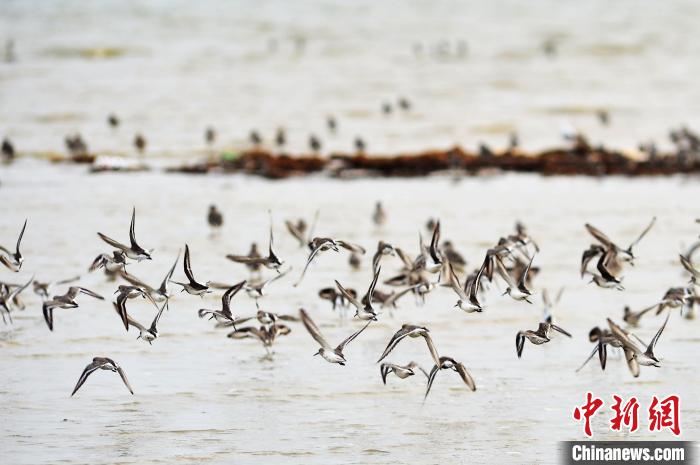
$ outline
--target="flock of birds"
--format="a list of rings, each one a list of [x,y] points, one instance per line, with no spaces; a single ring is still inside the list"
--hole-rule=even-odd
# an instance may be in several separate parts
[[[199,309],[198,317],[210,319],[218,328],[229,328],[228,339],[257,339],[271,358],[273,345],[279,337],[289,334],[294,323],[300,322],[319,346],[316,354],[331,364],[346,365],[345,348],[380,318],[379,308],[395,309],[403,296],[412,294],[419,304],[438,289],[449,288],[456,296],[455,310],[468,314],[484,312],[483,295],[493,286],[505,286],[502,295],[526,304],[532,304],[532,279],[540,270],[532,264],[540,249],[523,224],[518,222],[513,233],[502,237],[486,252],[480,266],[468,274],[465,260],[450,241],[442,240],[440,220],[429,220],[425,227],[431,237],[427,244],[419,231],[419,251],[415,256],[380,239],[373,255],[371,280],[363,296],[336,280],[335,286],[319,290],[319,298],[330,301],[334,309],[355,308],[354,318],[365,323],[335,346],[328,341],[307,311],[301,308],[297,315],[277,314],[260,308],[258,302],[273,284],[291,273],[292,267],[284,269],[284,261],[275,253],[272,213],[267,250],[262,254],[254,242],[248,253],[226,255],[227,259],[248,268],[250,278],[234,284],[203,281],[194,276],[189,245],[185,244],[183,264],[184,280],[173,278],[181,257],[179,253],[158,287],[148,285],[132,273],[133,266],[144,260],[152,260],[152,250],[139,246],[135,230],[136,210],[132,210],[128,243],[123,243],[98,231],[98,237],[109,247],[94,259],[88,270],[103,269],[110,280],[122,279],[115,292],[114,310],[125,329],[136,328],[139,338],[151,345],[159,336],[158,325],[177,288],[194,297],[224,289],[219,309]],[[607,328],[593,327],[588,337],[595,346],[579,370],[597,355],[604,371],[609,348],[620,349],[633,376],[640,376],[640,366],[660,367],[661,361],[653,351],[666,326],[672,309],[680,309],[683,316],[693,318],[696,299],[695,288],[700,272],[693,264],[691,257],[700,244],[680,256],[680,264],[691,277],[687,285],[671,288],[655,304],[636,313],[625,307],[623,318],[625,328],[608,317]],[[391,373],[402,380],[421,372],[427,378],[426,399],[438,372],[455,371],[470,390],[476,390],[474,379],[463,363],[439,352],[428,327],[405,323],[394,333],[377,361],[384,384]],[[656,223],[654,219],[628,247],[621,247],[596,227],[584,225],[595,241],[581,254],[581,277],[590,276],[590,283],[605,289],[624,291],[622,271],[636,260],[634,249]],[[25,307],[20,294],[30,286],[43,301],[42,312],[49,331],[54,331],[56,311],[79,308],[78,300],[88,297],[103,300],[104,296],[78,285],[70,285],[63,294],[52,294],[53,287],[74,283],[79,277],[53,282],[39,282],[33,277],[23,284],[0,283],[0,313],[5,324],[12,324],[12,313]],[[297,286],[312,269],[311,265],[330,253],[348,253],[350,267],[360,269],[360,257],[368,252],[364,247],[341,239],[314,236],[318,212],[310,224],[303,219],[285,221],[286,229],[308,253],[308,258],[293,286]],[[518,331],[515,338],[516,354],[521,357],[527,340],[534,345],[549,343],[555,332],[571,338],[570,333],[557,324],[553,310],[561,297],[561,291],[553,301],[545,289],[542,293],[545,309],[544,315],[537,328]],[[434,365],[429,372],[413,361],[403,364],[384,361],[399,343],[408,339],[423,338]],[[116,372],[133,395],[133,390],[122,367],[110,357],[95,357],[84,369],[71,395],[76,393],[97,369]],[[632,332],[643,316],[652,311],[669,313],[653,339],[647,344]],[[13,272],[19,272],[24,262],[21,247],[27,224],[26,219],[13,249],[0,246],[0,263]],[[144,298],[154,306],[154,317],[149,326],[138,321],[128,312],[129,300]],[[241,318],[234,314],[232,301],[242,290],[256,301],[257,314]],[[383,270],[392,258],[401,265],[395,275],[383,278],[383,284],[398,289],[389,293],[376,288]],[[208,223],[215,230],[223,225],[224,217],[214,205],[208,211]],[[379,201],[371,218],[378,227],[386,222],[388,215]],[[262,277],[266,269],[272,276]]]

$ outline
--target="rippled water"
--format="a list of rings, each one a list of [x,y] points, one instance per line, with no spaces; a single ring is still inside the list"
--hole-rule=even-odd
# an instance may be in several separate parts
[[[49,165],[38,161],[22,160],[2,171],[0,191],[6,206],[0,221],[0,240],[12,243],[25,216],[30,218],[22,249],[27,259],[19,275],[0,270],[2,280],[59,279],[82,273],[81,284],[110,297],[116,285],[85,271],[93,258],[106,248],[95,234],[98,230],[125,241],[131,205],[137,208],[137,236],[144,247],[155,247],[154,261],[132,265],[131,272],[152,283],[159,282],[186,241],[191,249],[194,272],[201,279],[234,282],[247,276],[245,270],[223,258],[226,253],[245,252],[251,240],[266,243],[267,209],[272,208],[279,256],[294,268],[290,276],[273,284],[261,307],[283,313],[306,307],[332,343],[346,338],[360,323],[339,317],[315,293],[336,279],[361,291],[369,283],[371,263],[366,257],[361,272],[350,272],[345,255],[322,255],[299,288],[291,287],[306,257],[283,227],[281,220],[321,212],[317,233],[354,241],[372,250],[380,237],[415,254],[418,233],[428,216],[441,217],[444,238],[451,239],[474,267],[482,260],[484,250],[522,218],[542,249],[535,262],[543,270],[535,280],[536,290],[566,288],[556,317],[575,338],[557,337],[544,346],[526,345],[522,360],[516,357],[514,340],[517,330],[536,327],[543,311],[539,294],[532,306],[501,297],[495,288],[488,292],[485,313],[468,315],[453,310],[454,294],[443,288],[431,294],[422,308],[407,297],[393,315],[386,313],[347,348],[348,366],[331,365],[313,355],[318,346],[300,324],[292,324],[292,334],[277,341],[274,360],[263,360],[264,350],[256,341],[233,341],[196,315],[197,308],[216,306],[218,297],[176,296],[159,324],[161,336],[151,347],[125,332],[109,303],[82,297],[78,310],[56,310],[54,333],[49,332],[42,318],[39,298],[26,294],[27,310],[15,313],[15,325],[1,328],[0,434],[2,463],[409,463],[483,463],[496,461],[506,463],[555,463],[559,440],[582,438],[582,427],[570,418],[588,389],[610,402],[612,393],[640,398],[643,415],[651,395],[681,394],[683,438],[697,438],[700,418],[696,393],[698,336],[697,321],[682,320],[675,311],[656,351],[664,359],[662,368],[643,368],[640,378],[632,378],[622,360],[612,356],[604,373],[594,363],[579,373],[573,372],[592,349],[586,333],[608,315],[620,320],[625,303],[638,310],[656,301],[669,286],[684,284],[676,254],[697,237],[697,208],[689,201],[700,194],[696,181],[682,177],[647,180],[531,177],[518,175],[466,179],[456,185],[450,179],[334,181],[315,177],[274,182],[236,176],[187,176],[158,173],[86,175],[83,167]],[[375,361],[393,333],[405,322],[429,325],[440,353],[464,361],[476,380],[478,391],[469,392],[454,373],[440,373],[426,404],[421,403],[426,382],[417,376],[402,381],[392,376],[384,387]],[[625,293],[594,288],[578,277],[579,254],[591,241],[582,224],[591,221],[621,243],[628,243],[654,214],[658,224],[639,245],[637,266],[625,272]],[[85,365],[96,355],[110,356],[124,367],[136,392],[132,397],[113,373],[97,372],[72,399],[69,394]],[[429,368],[431,359],[422,341],[403,341],[388,359],[402,364],[414,360]],[[219,204],[226,218],[222,233],[212,238],[204,219],[209,201]],[[377,231],[369,217],[377,198],[388,207],[388,224]],[[621,438],[607,429],[608,411],[594,420],[595,438]],[[639,336],[649,340],[663,320],[652,315],[642,321]],[[243,295],[234,299],[234,314],[247,315],[255,311],[254,301]],[[153,308],[137,300],[128,307],[138,320],[151,320]],[[643,427],[630,438],[672,439],[669,432],[650,434]],[[401,264],[395,259],[382,265],[386,278]]]
[[[700,5],[692,0],[673,2],[606,1],[578,2],[545,1],[449,2],[391,1],[312,1],[290,5],[285,1],[132,2],[28,1],[3,2],[0,18],[0,40],[14,38],[17,62],[0,65],[0,132],[9,135],[23,151],[63,150],[63,136],[80,130],[93,150],[129,153],[135,132],[142,131],[149,139],[149,152],[187,155],[202,148],[204,127],[214,125],[221,135],[218,146],[244,147],[250,128],[258,128],[269,143],[277,126],[287,127],[291,152],[304,151],[311,131],[323,138],[325,151],[351,150],[354,136],[363,135],[371,152],[390,153],[451,146],[456,142],[473,149],[480,140],[503,147],[511,131],[518,131],[523,146],[537,149],[559,143],[560,127],[573,126],[585,131],[593,141],[630,149],[649,139],[665,142],[668,128],[684,123],[698,128],[700,99],[696,78],[700,71],[700,33],[695,25]],[[413,102],[412,112],[384,117],[380,110],[383,101],[394,102],[403,95]],[[340,133],[331,137],[324,128],[326,114],[337,115]],[[602,128],[594,114],[600,107],[610,110],[612,126]],[[105,120],[110,111],[122,116],[123,126],[110,132]],[[554,42],[558,56],[549,59],[542,50],[546,41]]]

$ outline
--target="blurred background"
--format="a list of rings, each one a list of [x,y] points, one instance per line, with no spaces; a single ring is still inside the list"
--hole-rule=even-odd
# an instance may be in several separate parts
[[[669,146],[667,130],[678,125],[699,126],[700,89],[696,77],[700,72],[700,34],[696,26],[700,5],[695,1],[649,2],[636,0],[575,2],[550,0],[481,2],[367,1],[163,1],[46,2],[27,0],[1,3],[0,38],[4,43],[4,59],[0,67],[0,134],[11,138],[20,151],[63,151],[63,137],[80,131],[93,151],[134,152],[131,143],[137,131],[147,136],[149,154],[184,155],[203,148],[205,127],[216,128],[219,147],[244,146],[253,127],[269,145],[278,126],[287,129],[289,152],[306,151],[309,134],[317,134],[323,143],[322,152],[352,151],[355,136],[363,137],[371,153],[393,153],[459,145],[474,149],[481,141],[496,147],[506,146],[510,134],[517,131],[522,147],[535,150],[559,144],[562,131],[581,130],[594,142],[625,149],[654,139],[661,150]],[[117,114],[122,123],[116,131],[106,124],[108,113]],[[338,132],[330,134],[325,125],[330,114],[338,121]],[[411,105],[408,111],[399,107],[401,97]]]

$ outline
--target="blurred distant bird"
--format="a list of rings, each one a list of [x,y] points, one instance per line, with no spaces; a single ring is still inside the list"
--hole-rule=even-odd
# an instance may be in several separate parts
[[[107,121],[109,126],[112,128],[116,128],[120,125],[120,121],[118,117],[114,114],[113,113],[109,115],[108,116]]]
[[[601,109],[596,112],[596,115],[601,125],[606,126],[609,124],[609,115],[608,111],[604,109]]]
[[[364,153],[366,149],[366,144],[365,142],[361,137],[357,136],[354,141],[355,148],[358,153]]]
[[[207,218],[209,225],[213,228],[220,228],[223,224],[223,217],[222,213],[218,210],[216,206],[212,204],[209,208]]]
[[[280,273],[279,268],[284,264],[273,251],[274,242],[272,217],[270,213],[270,225],[269,238],[268,257],[260,257],[257,253],[257,247],[255,250],[257,257],[251,256],[253,251],[246,256],[229,254],[225,257],[235,262],[244,264],[250,268],[248,269],[257,269],[261,266],[274,270]]]
[[[516,132],[512,132],[509,136],[509,142],[508,146],[511,151],[519,147],[519,138],[517,133]]]
[[[258,147],[263,143],[262,139],[258,132],[256,130],[252,130],[249,135],[249,139],[253,146],[257,148]]]
[[[87,365],[80,377],[71,395],[72,397],[85,382],[90,375],[99,369],[104,370],[108,370],[119,374],[123,382],[130,392],[132,394],[134,394],[133,390],[129,383],[125,373],[121,367],[112,359],[104,357],[95,357],[91,363]]]
[[[399,108],[405,111],[409,111],[410,110],[412,106],[409,100],[404,97],[400,97],[398,100],[398,104]]]
[[[359,254],[355,253],[351,253],[349,260],[349,263],[352,269],[357,270],[361,269],[361,259]]]
[[[8,138],[4,138],[2,144],[2,149],[1,147],[3,158],[7,161],[12,161],[15,157],[15,149],[13,144]]]
[[[205,141],[207,145],[211,147],[215,142],[217,136],[216,131],[213,127],[210,126],[206,128],[205,133]]]
[[[65,137],[64,141],[69,153],[73,156],[79,156],[84,155],[88,153],[88,147],[86,143],[80,134],[71,135]]]
[[[544,41],[541,46],[544,53],[547,57],[552,58],[556,57],[557,53],[557,44],[554,38],[549,38]]]
[[[377,201],[375,205],[375,209],[372,218],[375,225],[379,227],[385,224],[387,219],[387,216],[381,202]]]
[[[316,136],[312,134],[309,138],[309,146],[311,150],[315,153],[318,153],[321,149],[321,143],[320,141]]]
[[[392,113],[393,109],[392,105],[390,103],[386,102],[385,101],[382,105],[382,111],[385,115],[389,115]]]
[[[337,122],[334,116],[330,115],[326,117],[326,124],[329,131],[329,132],[333,133],[337,132]]]
[[[134,139],[134,146],[140,155],[144,153],[146,148],[147,142],[145,138],[142,134],[138,133],[137,133]]]
[[[491,157],[494,155],[493,151],[489,148],[490,147],[483,142],[479,144],[478,153],[479,151],[479,156],[484,157]]]
[[[282,128],[278,128],[276,133],[275,140],[276,145],[281,148],[285,146],[286,142],[286,133],[284,129]]]

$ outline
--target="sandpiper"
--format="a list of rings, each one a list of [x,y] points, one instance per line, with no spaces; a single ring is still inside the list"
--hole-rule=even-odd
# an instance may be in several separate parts
[[[193,275],[190,260],[190,254],[188,245],[186,243],[185,249],[185,253],[183,265],[185,274],[188,279],[187,283],[172,281],[174,283],[182,286],[181,292],[184,291],[192,295],[199,295],[200,297],[204,294],[212,292],[209,288],[209,283],[208,281],[204,284],[197,282]]]
[[[403,324],[401,328],[393,335],[383,353],[377,361],[377,363],[381,362],[398,344],[399,342],[407,337],[415,338],[422,337],[426,342],[426,344],[431,355],[436,364],[440,365],[440,358],[433,341],[429,333],[429,329],[426,327],[408,324]]]
[[[58,308],[66,309],[73,308],[77,308],[78,304],[75,300],[79,294],[85,294],[100,300],[104,300],[104,297],[88,289],[78,286],[71,286],[65,294],[61,295],[54,295],[51,300],[48,300],[43,303],[42,310],[44,318],[50,330],[53,331],[53,309]]]
[[[74,277],[62,280],[57,281],[41,282],[37,280],[33,280],[33,290],[35,294],[39,296],[42,300],[46,300],[49,298],[49,294],[54,285],[62,285],[71,283],[77,281],[81,276],[74,276]]]
[[[147,291],[137,286],[129,285],[120,285],[114,294],[118,294],[114,303],[115,308],[122,321],[127,331],[129,330],[129,325],[130,321],[126,307],[126,301],[133,298],[141,297],[150,301],[157,310],[158,307],[155,301]]]
[[[496,259],[496,268],[500,275],[504,280],[508,286],[503,294],[504,295],[508,295],[515,300],[520,301],[525,301],[531,304],[533,303],[529,299],[531,292],[527,287],[526,283],[528,272],[532,264],[533,256],[527,266],[519,281],[516,283],[505,268],[502,261],[500,259]]]
[[[16,243],[15,251],[13,252],[6,248],[0,245],[0,263],[12,271],[17,272],[21,269],[24,259],[20,251],[20,246],[27,224],[26,218]]]
[[[230,305],[231,299],[245,286],[246,282],[245,280],[230,287],[222,296],[222,306],[221,310],[200,309],[198,312],[200,319],[208,315],[210,319],[214,318],[217,322],[226,321],[232,322],[235,330],[235,319],[231,312]]]
[[[623,330],[609,318],[607,320],[611,331],[623,345],[627,356],[631,355],[640,365],[649,366],[660,367],[661,360],[654,354],[654,349],[662,333],[665,328],[671,314],[669,314],[662,325],[644,351],[630,338],[628,333]]]
[[[517,333],[516,338],[516,350],[519,359],[522,355],[526,338],[534,345],[540,345],[551,341],[549,335],[551,328],[571,338],[571,334],[555,324],[544,322],[540,322],[537,331],[529,330],[522,330]]]
[[[107,272],[116,273],[124,269],[126,265],[126,255],[123,251],[119,250],[117,251],[113,251],[111,255],[106,253],[102,253],[95,258],[88,270],[91,272],[104,267]]]
[[[223,214],[218,210],[216,206],[212,204],[209,207],[207,218],[208,223],[212,228],[216,229],[220,228],[223,224]]]
[[[412,361],[407,365],[404,366],[390,363],[382,363],[380,366],[380,371],[382,378],[383,384],[386,385],[386,381],[388,374],[393,373],[400,379],[405,379],[415,374],[416,370],[420,370],[429,380],[429,374],[421,367],[417,363]]]
[[[122,277],[133,285],[145,290],[156,302],[160,302],[164,301],[167,303],[171,297],[170,288],[171,279],[179,259],[180,251],[178,251],[178,254],[173,264],[166,274],[158,288],[153,288],[134,276],[124,271],[121,274]]]
[[[247,255],[234,255],[230,254],[225,257],[237,263],[243,263],[250,267],[258,267],[263,266],[269,269],[273,269],[279,273],[279,269],[284,263],[277,257],[273,251],[273,227],[271,213],[270,216],[270,223],[269,242],[268,257],[252,257],[251,254]]]
[[[478,300],[477,294],[480,283],[482,267],[472,279],[467,278],[465,281],[464,286],[462,286],[452,266],[451,262],[448,262],[449,266],[448,266],[450,278],[449,284],[458,297],[457,303],[453,306],[459,308],[467,313],[478,312],[482,312],[483,310],[482,306]]]
[[[71,394],[71,398],[85,382],[89,376],[98,369],[107,370],[118,373],[125,385],[133,396],[134,393],[132,388],[129,383],[125,373],[121,367],[116,362],[110,358],[102,357],[94,357],[91,363],[86,366],[79,379],[74,389]]]
[[[381,202],[376,202],[374,211],[372,217],[374,223],[378,228],[385,224],[387,219],[387,215],[383,207]]]
[[[372,299],[374,291],[381,269],[381,267],[375,271],[374,275],[364,299],[366,303],[364,304],[359,301],[336,280],[335,281],[337,288],[346,300],[356,308],[355,316],[363,320],[371,320],[376,321],[377,314],[372,305]]]
[[[340,343],[336,348],[332,348],[326,340],[316,325],[304,309],[300,309],[300,317],[309,334],[322,346],[314,355],[321,355],[324,359],[330,363],[336,363],[342,366],[346,364],[346,359],[343,353],[345,346],[353,340],[367,328],[372,323],[371,319],[359,330],[352,334]]]
[[[476,390],[476,386],[472,377],[463,364],[450,357],[440,357],[439,363],[434,366],[430,372],[426,392],[424,398],[426,400],[429,393],[437,373],[442,370],[452,370],[458,373],[463,381],[469,388],[472,392]]]
[[[366,250],[362,247],[342,240],[337,240],[325,237],[316,237],[310,241],[309,245],[311,251],[301,275],[298,281],[293,285],[296,287],[301,283],[309,266],[318,253],[325,251],[332,250],[339,252],[339,246],[353,253],[364,254]]]
[[[151,254],[152,250],[146,250],[139,246],[136,241],[135,232],[135,206],[132,211],[132,215],[130,227],[130,245],[128,246],[120,243],[99,232],[97,234],[102,240],[111,246],[122,251],[129,258],[133,260],[140,261],[146,259],[151,260]]]
[[[135,327],[139,330],[139,335],[136,339],[142,339],[152,345],[152,343],[158,336],[157,324],[167,304],[167,300],[158,311],[155,316],[149,328],[147,328],[138,322],[129,315],[127,313],[127,317],[129,325]],[[116,302],[114,304],[115,310],[120,314],[120,309]]]
[[[380,240],[377,246],[377,250],[374,255],[372,261],[373,271],[376,271],[379,267],[380,262],[383,256],[396,256],[396,251],[394,247],[390,244]]]

